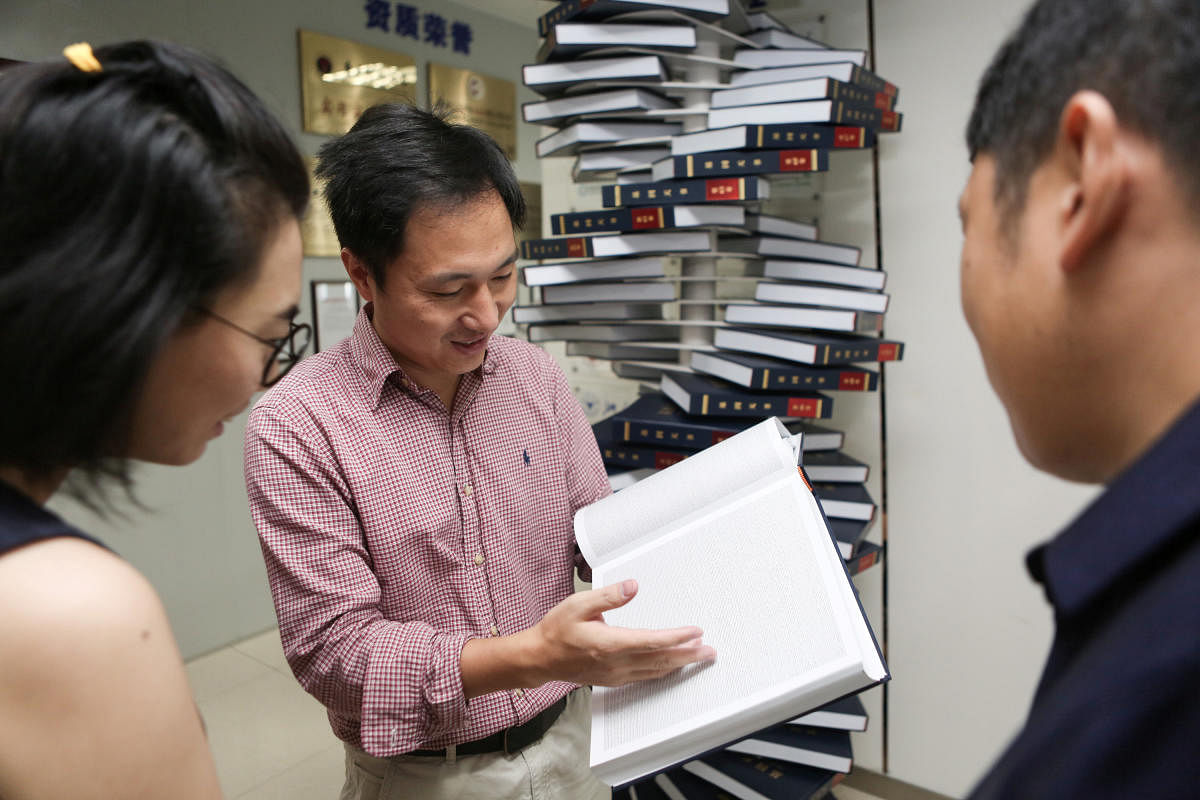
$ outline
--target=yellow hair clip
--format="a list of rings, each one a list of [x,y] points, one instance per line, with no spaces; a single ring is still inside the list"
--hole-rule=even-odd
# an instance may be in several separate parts
[[[102,66],[94,54],[91,45],[85,42],[68,45],[63,50],[63,54],[75,67],[84,72],[102,72]]]

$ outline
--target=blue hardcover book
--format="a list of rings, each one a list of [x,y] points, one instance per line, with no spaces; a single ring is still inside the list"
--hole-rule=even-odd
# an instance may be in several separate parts
[[[755,150],[730,150],[668,157],[652,164],[652,175],[655,181],[691,178],[744,176],[763,174],[807,173],[828,171],[829,165],[829,150],[805,148],[801,149]]]
[[[671,155],[677,156],[718,151],[738,150],[812,148],[831,149],[849,148],[858,149],[874,146],[877,134],[871,129],[859,126],[847,126],[823,124],[777,124],[773,125],[745,125],[679,134],[671,137]]]
[[[710,352],[698,351],[691,354],[690,366],[695,370],[751,389],[769,391],[807,390],[874,391],[878,388],[878,373],[864,368],[849,366],[838,367],[806,366],[783,360],[750,354],[720,351]]]
[[[740,206],[711,205],[666,205],[566,213],[551,215],[551,231],[559,235],[616,232],[627,232],[689,227],[710,226],[741,227],[745,222],[745,209]]]
[[[761,418],[771,416],[803,418],[827,418],[832,415],[833,402],[831,398],[815,392],[764,393],[747,390],[734,384],[704,375],[676,372],[663,372],[660,389],[686,413],[704,416],[736,416]]]
[[[858,520],[838,518],[826,518],[843,559],[848,560],[854,557],[860,551],[866,535],[874,524],[874,518],[867,520]]]
[[[844,483],[819,483],[814,482],[812,488],[826,516],[854,520],[869,521],[873,519],[876,506],[866,488],[862,484]]]
[[[903,342],[860,336],[842,336],[749,328],[718,328],[714,334],[714,345],[719,349],[754,353],[806,364],[829,365],[863,362],[882,362],[900,360],[903,355]]]
[[[820,727],[851,731],[866,731],[868,722],[868,715],[858,694],[841,698],[790,721],[791,724],[813,727]]]
[[[852,558],[846,561],[847,572],[851,575],[857,574],[883,561],[883,549],[881,545],[869,541],[862,543],[857,552]]]
[[[734,752],[805,765],[835,772],[844,773],[851,769],[853,759],[849,731],[802,726],[784,723],[763,730],[739,742],[729,745],[727,749]]]
[[[658,470],[663,469],[688,457],[693,451],[648,445],[640,445],[598,436],[597,441],[604,464],[608,467],[618,467],[626,469],[638,469],[645,468]]]
[[[831,483],[863,483],[868,479],[869,469],[867,464],[839,451],[805,453],[802,465],[810,480]]]
[[[700,450],[724,440],[757,423],[758,418],[742,417],[723,418],[715,417],[694,417],[683,413],[676,404],[664,395],[656,392],[642,396],[632,404],[611,417],[611,435],[614,440],[634,443],[651,444],[691,450]],[[843,436],[841,432],[802,422],[792,422],[786,426],[792,434],[802,434],[801,444],[807,461],[819,450],[834,450],[841,446]]]
[[[760,177],[737,177],[636,183],[605,185],[601,187],[602,205],[606,208],[693,203],[720,203],[742,201],[763,200],[769,198],[769,181]]]
[[[803,765],[730,752],[726,750],[708,755],[684,765],[682,769],[739,798],[785,798],[793,800],[823,796],[839,779],[839,773]]]

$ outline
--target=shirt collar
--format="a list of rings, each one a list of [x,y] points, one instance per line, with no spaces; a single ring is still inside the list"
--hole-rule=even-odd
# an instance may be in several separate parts
[[[1166,547],[1200,515],[1200,495],[1195,478],[1200,472],[1200,402],[1184,413],[1152,447],[1110,484],[1106,491],[1055,539],[1031,552],[1026,560],[1032,577],[1044,585],[1048,596],[1060,616],[1078,613],[1130,571]]]
[[[357,316],[350,341],[350,352],[353,360],[362,372],[366,381],[369,396],[377,409],[384,388],[390,381],[402,389],[416,395],[432,391],[421,387],[408,377],[378,335],[373,326],[373,303],[366,303]],[[497,346],[500,337],[493,335],[490,339],[484,362],[479,369],[480,379],[495,372],[507,361],[502,348]]]

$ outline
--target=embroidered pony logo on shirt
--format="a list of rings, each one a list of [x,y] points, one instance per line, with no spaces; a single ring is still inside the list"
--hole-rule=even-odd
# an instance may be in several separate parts
[[[523,451],[523,460],[526,466],[529,466],[531,463],[531,459],[528,453],[527,449]]]

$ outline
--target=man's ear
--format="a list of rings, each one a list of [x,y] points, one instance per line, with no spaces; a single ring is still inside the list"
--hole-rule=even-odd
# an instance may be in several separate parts
[[[1066,184],[1061,200],[1061,223],[1062,241],[1060,260],[1062,268],[1069,272],[1081,268],[1094,248],[1120,224],[1128,207],[1131,174],[1127,151],[1122,147],[1121,132],[1114,109],[1104,96],[1090,89],[1076,92],[1067,102],[1060,117],[1055,156],[1065,170]]]
[[[342,262],[349,278],[355,285],[364,302],[373,302],[375,291],[374,282],[371,278],[370,272],[365,263],[347,248],[343,247],[340,254]]]

